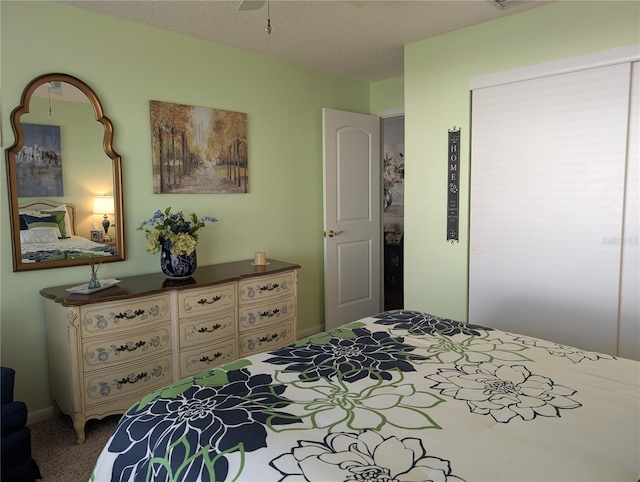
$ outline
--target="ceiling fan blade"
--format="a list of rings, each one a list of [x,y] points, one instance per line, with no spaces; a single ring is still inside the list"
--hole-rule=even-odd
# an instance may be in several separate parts
[[[243,11],[256,10],[262,8],[265,3],[265,0],[242,0],[239,6],[238,7],[238,11]]]
[[[366,5],[370,1],[359,0],[356,0],[352,1],[347,1],[347,3],[354,7],[358,8]]]

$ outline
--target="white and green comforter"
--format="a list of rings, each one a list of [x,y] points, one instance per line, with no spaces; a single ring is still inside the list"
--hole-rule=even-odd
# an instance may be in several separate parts
[[[376,482],[407,481],[637,481],[640,474],[640,363],[623,359],[411,311],[394,311],[363,319],[271,352],[249,357],[174,383],[143,398],[124,415],[96,464],[92,481],[363,481]]]

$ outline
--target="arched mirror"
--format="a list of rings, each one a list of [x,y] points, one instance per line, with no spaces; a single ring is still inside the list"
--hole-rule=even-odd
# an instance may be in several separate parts
[[[30,82],[23,91],[20,105],[13,110],[10,119],[16,142],[6,150],[7,170],[14,271],[54,268],[125,260],[121,158],[112,147],[114,131],[111,121],[105,116],[99,99],[92,88],[77,78],[65,74],[54,73],[42,75]]]

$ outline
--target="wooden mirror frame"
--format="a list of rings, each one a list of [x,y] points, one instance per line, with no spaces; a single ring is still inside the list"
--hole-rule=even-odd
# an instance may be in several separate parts
[[[103,146],[105,154],[112,160],[113,168],[113,187],[115,231],[116,254],[102,257],[102,262],[125,261],[124,228],[121,156],[115,152],[112,145],[114,133],[112,122],[104,115],[100,100],[92,88],[77,78],[66,74],[58,73],[48,73],[40,76],[31,81],[23,91],[20,103],[12,112],[10,119],[15,141],[13,145],[6,150],[6,160],[13,260],[13,272],[24,271],[84,265],[89,265],[91,261],[87,258],[47,261],[28,263],[22,261],[20,234],[20,225],[16,157],[17,153],[21,150],[24,144],[24,137],[20,120],[23,115],[29,113],[29,105],[32,96],[38,87],[49,82],[64,82],[72,85],[84,93],[93,107],[95,114],[95,120],[101,123],[104,128]]]

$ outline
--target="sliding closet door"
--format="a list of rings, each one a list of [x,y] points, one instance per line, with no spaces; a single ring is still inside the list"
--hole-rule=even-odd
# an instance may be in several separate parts
[[[623,201],[630,76],[629,63],[473,90],[472,120],[469,321],[606,353],[616,353],[621,244],[610,240],[620,239],[622,231]]]

